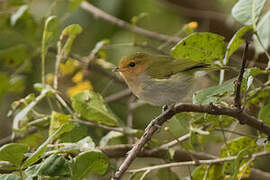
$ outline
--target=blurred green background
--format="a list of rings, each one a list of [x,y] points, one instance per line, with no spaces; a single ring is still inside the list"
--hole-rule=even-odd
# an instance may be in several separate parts
[[[107,68],[96,66],[86,67],[79,59],[89,55],[98,42],[106,39],[110,42],[97,57],[117,66],[121,57],[134,52],[140,52],[161,53],[155,49],[164,43],[126,30],[101,19],[97,19],[91,14],[80,7],[80,1],[72,0],[0,0],[0,139],[11,134],[13,116],[8,116],[12,103],[34,92],[38,94],[32,84],[41,82],[41,39],[46,18],[55,15],[60,21],[62,29],[71,24],[79,24],[83,29],[82,33],[76,38],[71,50],[72,57],[76,60],[75,70],[71,73],[60,77],[59,81],[60,91],[69,99],[67,91],[77,83],[72,79],[79,72],[83,73],[83,81],[87,81],[94,90],[102,94],[104,98],[127,88],[125,84],[112,80],[107,74],[118,76],[111,72],[111,67]],[[240,26],[232,18],[230,14],[231,9],[236,0],[120,0],[92,0],[88,2],[112,15],[137,26],[156,32],[173,36],[180,34],[180,38],[187,36],[191,31],[206,32],[213,32],[225,36],[227,43]],[[167,142],[189,132],[189,119],[183,114],[175,117],[164,125],[170,128],[171,134],[163,130],[155,136],[162,142]],[[151,119],[161,113],[161,108],[145,104],[135,109],[133,113],[133,128],[144,129]],[[214,134],[200,139],[201,144],[195,147],[201,151],[205,150],[215,155],[223,142],[221,133]],[[97,142],[108,132],[99,128],[80,125],[74,135],[77,139],[72,141],[78,140],[88,134]],[[121,124],[126,124],[129,96],[108,104],[112,110],[121,120]],[[50,82],[50,77],[54,71],[56,56],[56,44],[49,49],[46,59],[46,67],[47,81]],[[45,99],[37,107],[37,111],[44,114],[52,112]],[[197,26],[189,31],[182,32],[184,27],[192,22],[196,22]],[[119,144],[128,141],[126,136],[111,143]],[[214,75],[209,83],[217,84],[218,78]],[[241,53],[237,52],[234,58],[240,61]],[[171,46],[162,49],[164,53],[168,53]],[[250,128],[240,127],[246,131],[250,132]],[[43,142],[39,136],[35,141]],[[206,85],[203,80],[201,86]],[[69,140],[73,137],[64,137]],[[140,159],[136,165],[140,164]]]
[[[40,56],[41,40],[45,19],[53,14],[60,19],[62,29],[70,24],[80,24],[84,31],[77,37],[72,47],[72,53],[82,57],[88,55],[95,46],[98,41],[108,39],[112,45],[103,51],[106,53],[105,60],[117,65],[121,56],[130,54],[131,52],[146,51],[153,53],[158,53],[149,48],[143,48],[132,46],[134,42],[139,44],[147,42],[150,47],[158,47],[162,42],[156,41],[121,28],[103,20],[94,18],[91,14],[82,9],[77,5],[79,1],[57,0],[1,0],[0,5],[0,77],[1,81],[0,88],[0,98],[1,102],[0,109],[0,137],[4,137],[11,133],[11,128],[12,118],[6,117],[12,102],[26,96],[30,93],[36,91],[32,88],[34,83],[40,82]],[[204,1],[194,0],[190,1],[154,0],[132,0],[134,1],[120,0],[111,1],[105,0],[89,1],[88,2],[112,15],[131,23],[137,18],[136,25],[149,30],[171,35],[175,35],[182,29],[184,25],[194,21],[198,23],[197,31],[205,31],[216,32],[229,38],[234,31],[229,13],[232,5],[235,1],[211,0]],[[92,69],[90,69],[85,75],[90,81],[95,91],[100,92],[105,97],[120,90],[126,86],[120,85]],[[143,107],[136,110],[134,122],[135,128],[143,128],[149,120],[160,112],[160,108],[155,108],[145,104]],[[109,104],[114,111],[124,122],[126,117],[126,99]],[[46,60],[46,74],[54,72],[54,67],[56,56],[56,45],[49,50]],[[64,93],[72,84],[70,81],[71,76],[60,78],[60,85]],[[198,10],[203,10],[219,12],[221,17],[204,17],[197,13]],[[40,106],[40,111],[44,112],[48,112],[48,106],[44,104]],[[19,8],[25,4],[25,11]],[[70,2],[76,4],[71,8]],[[163,50],[168,53],[168,48]],[[182,37],[188,34],[181,34]],[[110,69],[105,70],[110,73]]]

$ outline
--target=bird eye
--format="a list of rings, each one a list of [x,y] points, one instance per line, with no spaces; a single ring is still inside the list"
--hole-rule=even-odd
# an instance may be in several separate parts
[[[130,62],[129,65],[131,67],[135,67],[136,63],[135,65],[135,62]]]

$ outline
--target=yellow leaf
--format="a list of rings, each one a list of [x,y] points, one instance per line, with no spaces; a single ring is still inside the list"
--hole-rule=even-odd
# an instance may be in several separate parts
[[[69,97],[71,97],[76,94],[82,91],[87,90],[93,90],[93,88],[90,82],[88,81],[82,81],[84,82],[80,82],[76,85],[68,89],[67,92],[66,92]]]
[[[252,162],[248,161],[248,162],[244,164],[240,167],[239,172],[237,175],[238,179],[247,178],[250,176],[251,172],[251,167],[255,164]]]
[[[72,79],[72,82],[77,83],[78,83],[82,82],[83,78],[83,73],[81,72],[79,72],[75,74]]]
[[[73,59],[68,59],[65,64],[60,64],[60,67],[59,67],[61,75],[66,76],[64,75],[68,75],[74,73],[74,71],[78,68],[79,64],[79,62]]]
[[[68,121],[71,117],[71,115],[67,115],[53,111],[51,115],[51,119],[49,131],[49,135],[51,135],[59,128]]]

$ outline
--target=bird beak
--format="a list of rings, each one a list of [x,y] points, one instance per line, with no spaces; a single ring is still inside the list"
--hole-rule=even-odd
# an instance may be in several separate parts
[[[111,70],[114,72],[119,72],[119,67],[116,67]]]

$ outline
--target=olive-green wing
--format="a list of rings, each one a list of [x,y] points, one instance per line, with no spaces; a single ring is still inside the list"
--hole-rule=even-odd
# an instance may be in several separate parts
[[[152,78],[161,79],[167,78],[179,72],[188,73],[192,74],[195,71],[202,70],[208,66],[207,64],[195,62],[187,59],[175,59],[171,57],[167,56],[152,56],[153,60],[152,60],[150,65],[148,69],[147,68],[148,76],[149,74]]]

